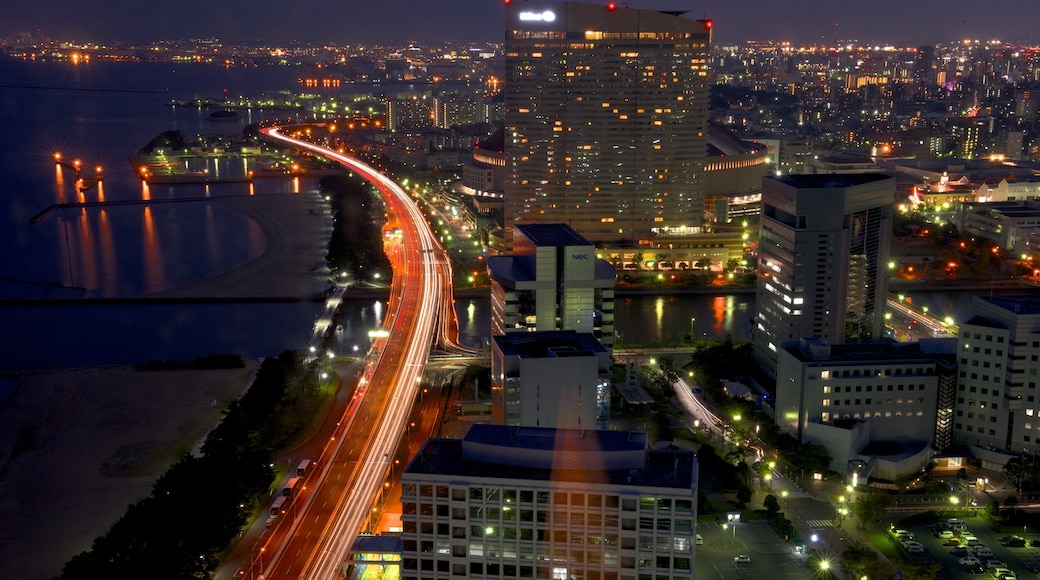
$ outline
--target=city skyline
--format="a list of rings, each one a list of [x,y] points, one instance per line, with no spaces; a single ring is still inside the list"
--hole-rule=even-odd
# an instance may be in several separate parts
[[[504,5],[502,0],[389,0],[363,5],[314,3],[312,7],[287,9],[285,5],[266,0],[205,5],[203,16],[181,4],[151,5],[126,0],[73,2],[69,0],[53,0],[45,4],[22,3],[8,8],[0,28],[0,37],[11,38],[20,33],[38,31],[55,39],[100,42],[133,42],[208,37],[217,37],[229,42],[372,44],[435,43],[447,41],[500,42],[503,38]],[[1030,13],[1031,0],[1010,0],[998,11],[978,13],[976,5],[965,0],[950,0],[937,12],[933,3],[884,0],[863,4],[820,6],[810,0],[794,0],[783,3],[751,1],[738,4],[659,0],[634,0],[618,3],[621,9],[686,10],[688,17],[714,20],[714,44],[738,43],[747,40],[789,41],[798,44],[856,41],[869,44],[933,44],[964,39],[1035,43],[1040,39],[1029,18],[1015,18],[1008,15]]]

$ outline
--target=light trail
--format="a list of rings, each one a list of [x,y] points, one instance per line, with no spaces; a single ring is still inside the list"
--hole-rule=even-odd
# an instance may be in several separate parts
[[[276,127],[261,130],[268,137],[330,159],[354,172],[375,186],[385,202],[389,218],[401,227],[403,248],[394,248],[390,256],[395,268],[387,314],[383,323],[389,335],[374,342],[375,360],[367,365],[360,396],[351,403],[338,429],[330,455],[312,482],[314,488],[280,545],[264,548],[268,561],[263,563],[264,578],[336,578],[356,536],[370,520],[373,501],[381,492],[399,441],[435,339],[449,345],[457,345],[458,329],[451,292],[451,269],[446,254],[430,230],[421,211],[402,188],[367,164],[323,147],[282,134]],[[345,443],[357,441],[363,431],[365,448],[355,461],[350,460],[351,451]],[[326,518],[316,507],[334,505]]]

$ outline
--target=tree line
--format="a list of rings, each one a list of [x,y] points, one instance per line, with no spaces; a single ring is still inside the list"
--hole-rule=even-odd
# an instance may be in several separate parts
[[[200,456],[184,455],[157,480],[148,496],[132,504],[107,533],[95,539],[90,550],[77,554],[65,564],[58,580],[110,578],[208,579],[219,565],[227,549],[261,507],[266,507],[275,478],[271,455],[292,435],[281,430],[273,418],[284,412],[293,398],[290,385],[303,385],[314,372],[307,372],[295,352],[287,351],[277,357],[264,359],[249,390],[229,405],[222,420],[205,439]]]

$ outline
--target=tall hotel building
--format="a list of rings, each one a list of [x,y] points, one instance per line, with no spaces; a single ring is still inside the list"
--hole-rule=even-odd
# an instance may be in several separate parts
[[[775,378],[780,344],[813,336],[831,344],[878,339],[882,335],[887,291],[887,262],[890,251],[895,187],[895,180],[880,174],[842,174],[838,175],[789,175],[781,177],[766,177],[763,181],[761,225],[758,262],[759,278],[756,300],[757,309],[752,338],[756,360],[765,371]]]
[[[505,224],[508,241],[516,223],[567,223],[595,245],[620,247],[646,245],[657,233],[695,233],[703,220],[708,89],[708,64],[711,22],[682,17],[682,13],[632,9],[605,2],[597,4],[512,1],[506,3],[506,69],[504,86],[506,143]]]
[[[693,578],[698,462],[693,452],[650,449],[645,433],[598,430],[574,430],[475,424],[463,440],[429,439],[402,474],[402,580],[469,578],[524,578],[606,580],[665,580]]]

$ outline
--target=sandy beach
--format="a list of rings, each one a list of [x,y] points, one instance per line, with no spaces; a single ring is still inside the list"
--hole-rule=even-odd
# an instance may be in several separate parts
[[[136,372],[129,368],[40,371],[18,376],[15,392],[0,404],[0,541],[0,578],[42,580],[54,577],[70,557],[90,547],[94,539],[108,530],[130,503],[147,495],[155,479],[183,454],[190,451],[216,423],[227,404],[246,389],[258,361],[250,361],[244,370]],[[265,236],[265,252],[242,267],[202,281],[156,293],[156,297],[309,299],[321,294],[328,284],[324,261],[327,236],[325,228],[332,226],[316,193],[290,196],[259,196],[220,200],[253,219]]]
[[[90,547],[94,538],[106,532],[124,512],[128,504],[147,495],[155,479],[206,435],[228,403],[246,389],[257,361],[251,361],[244,370],[137,372],[124,368],[44,372],[20,376],[17,390],[0,408],[0,522],[0,578],[40,580],[54,577],[70,557]]]

